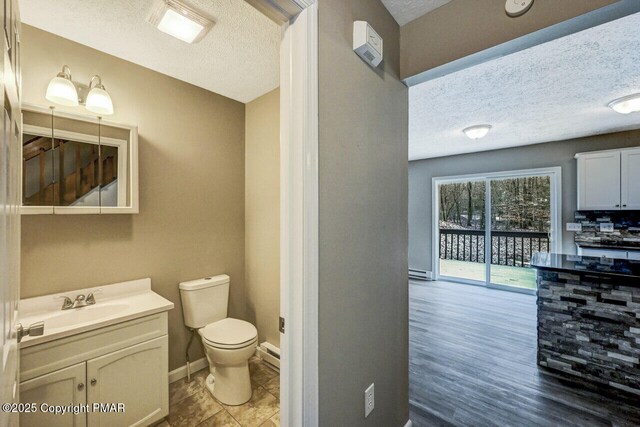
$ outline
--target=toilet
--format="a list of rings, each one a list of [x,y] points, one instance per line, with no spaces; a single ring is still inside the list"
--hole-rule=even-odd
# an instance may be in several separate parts
[[[258,338],[255,326],[245,321],[227,317],[230,278],[227,274],[179,283],[185,325],[189,328],[197,330],[202,339],[208,362],[210,373],[206,379],[205,385],[215,398],[226,405],[241,405],[250,400],[252,393],[248,364],[248,359],[255,353]]]

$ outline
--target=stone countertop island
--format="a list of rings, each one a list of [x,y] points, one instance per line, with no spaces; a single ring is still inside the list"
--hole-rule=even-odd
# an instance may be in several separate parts
[[[533,256],[532,267],[537,269],[538,343],[538,365],[548,368],[561,375],[588,385],[605,386],[640,396],[640,261],[618,260],[570,255],[539,253]]]

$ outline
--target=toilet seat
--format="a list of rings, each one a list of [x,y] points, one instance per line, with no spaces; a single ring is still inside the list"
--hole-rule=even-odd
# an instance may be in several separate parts
[[[205,344],[220,349],[240,349],[254,344],[257,340],[257,329],[250,323],[242,320],[230,318],[226,318],[210,324],[199,330],[199,332]]]

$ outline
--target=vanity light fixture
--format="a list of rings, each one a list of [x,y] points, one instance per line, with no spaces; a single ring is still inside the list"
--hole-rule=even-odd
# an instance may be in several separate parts
[[[157,3],[148,18],[148,22],[155,26],[161,31],[187,43],[193,43],[201,39],[211,27],[214,22],[204,17],[191,8],[180,2],[175,0],[156,0]]]
[[[486,136],[492,127],[491,125],[484,124],[482,125],[477,125],[465,128],[463,131],[468,138],[475,140],[480,139]]]
[[[57,74],[58,75],[51,80],[46,91],[46,99],[51,102],[66,106],[78,106],[79,102],[77,90],[71,78],[71,72],[68,66],[64,65],[61,72]]]
[[[637,93],[614,100],[609,103],[608,106],[615,111],[621,114],[629,114],[635,112],[640,112],[640,93]]]
[[[55,104],[74,107],[83,104],[88,111],[101,115],[110,115],[114,113],[113,104],[111,98],[104,86],[99,75],[92,76],[89,84],[87,97],[85,103],[78,97],[78,89],[72,80],[70,68],[65,65],[60,73],[50,81],[45,96],[47,100]],[[80,85],[84,88],[87,86]]]
[[[100,115],[110,115],[114,113],[113,104],[110,96],[102,84],[100,75],[93,75],[90,81],[89,88],[89,92],[87,96],[85,107],[87,110]]]

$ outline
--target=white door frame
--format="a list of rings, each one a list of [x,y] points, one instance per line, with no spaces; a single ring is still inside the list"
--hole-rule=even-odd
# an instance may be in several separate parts
[[[562,167],[549,167],[545,168],[528,169],[487,173],[479,173],[463,175],[432,178],[432,268],[434,280],[440,280],[439,261],[439,244],[440,240],[439,227],[439,185],[459,182],[474,181],[487,181],[485,203],[485,215],[490,218],[491,212],[491,205],[490,201],[491,191],[488,184],[490,180],[495,179],[514,178],[532,176],[550,176],[551,209],[550,252],[562,253]],[[490,244],[489,231],[485,235],[485,253],[489,254]],[[463,279],[455,281],[477,285],[482,283]],[[490,283],[490,266],[486,272],[486,280],[482,285]],[[497,285],[490,287],[502,288]],[[520,291],[514,288],[509,290]]]
[[[316,0],[307,0],[306,9],[283,26],[281,49],[281,63],[280,108],[281,114],[280,177],[281,195],[280,234],[281,316],[285,321],[285,333],[281,333],[281,425],[293,427],[303,426],[314,427],[318,426],[318,14]]]

